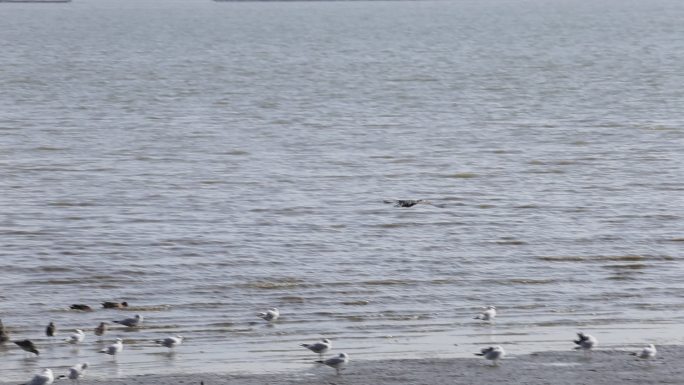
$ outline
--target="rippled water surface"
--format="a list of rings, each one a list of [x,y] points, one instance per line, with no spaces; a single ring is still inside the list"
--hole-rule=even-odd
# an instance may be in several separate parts
[[[0,4],[0,317],[15,339],[32,338],[43,352],[39,358],[28,358],[11,343],[0,347],[0,380],[23,380],[42,367],[60,368],[88,360],[94,377],[167,371],[247,371],[309,369],[314,355],[297,345],[325,336],[353,358],[467,356],[481,345],[497,341],[511,353],[545,349],[569,349],[576,330],[592,331],[608,347],[630,343],[684,343],[684,181],[684,3],[677,1],[496,1],[218,3],[210,1],[75,0],[68,4]],[[91,332],[98,322],[143,314],[146,326],[138,330],[113,329],[101,342]],[[75,327],[86,328],[87,339],[79,349],[44,337],[43,329],[51,319],[60,327],[59,342]],[[129,310],[69,311],[72,302],[96,306],[103,300],[128,300]],[[116,362],[95,353],[118,336],[125,338],[125,352]],[[174,333],[188,338],[175,354],[168,355],[152,341]],[[492,326],[471,319],[483,305],[496,304],[500,316]],[[382,203],[388,198],[429,199],[435,204],[403,209]],[[276,305],[283,318],[268,327],[254,314]]]

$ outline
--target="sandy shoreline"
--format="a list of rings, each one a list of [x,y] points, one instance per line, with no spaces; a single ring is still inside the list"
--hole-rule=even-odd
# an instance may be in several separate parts
[[[248,385],[267,384],[290,385],[305,383],[344,384],[417,384],[467,384],[501,382],[499,383],[536,385],[547,384],[560,385],[583,384],[684,384],[684,366],[680,365],[684,357],[684,346],[658,346],[658,358],[649,362],[640,361],[623,350],[598,350],[586,357],[578,352],[546,352],[507,357],[498,367],[494,367],[480,357],[448,359],[412,359],[384,361],[353,361],[353,354],[351,364],[340,376],[336,376],[333,370],[313,364],[307,370],[261,374],[225,374],[203,373],[199,370],[194,374],[171,375],[145,375],[108,379],[98,378],[94,367],[92,376],[84,377],[82,384],[132,385],[200,384],[202,380],[205,385],[224,384],[237,384]],[[13,382],[0,382],[1,385],[18,384]]]

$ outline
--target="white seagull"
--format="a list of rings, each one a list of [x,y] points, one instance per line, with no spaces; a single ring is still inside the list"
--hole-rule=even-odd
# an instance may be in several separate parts
[[[276,308],[272,308],[264,312],[258,313],[257,316],[267,321],[272,322],[278,319],[280,315],[279,310]]]
[[[648,346],[643,348],[640,352],[636,353],[630,353],[635,356],[636,356],[641,359],[649,360],[654,358],[657,354],[657,350],[653,344],[649,344]]]
[[[348,364],[349,358],[346,353],[341,353],[337,356],[324,360],[316,361],[317,363],[321,363],[328,366],[333,368],[336,370],[336,374],[339,375],[341,370]]]
[[[480,356],[484,356],[485,359],[493,361],[494,366],[498,365],[498,360],[503,358],[505,356],[505,352],[502,347],[497,345],[498,346],[493,346],[481,349],[481,353],[475,353],[475,355]]]
[[[85,338],[85,333],[80,329],[75,329],[75,333],[71,334],[69,338],[65,341],[72,344],[78,344],[82,342]]]
[[[53,383],[54,382],[54,378],[53,373],[51,369],[44,369],[41,373],[36,375],[27,383],[24,385],[48,385]]]
[[[142,326],[143,320],[143,316],[137,314],[132,318],[128,318],[123,320],[115,321],[112,322],[123,325],[129,327],[138,327]]]
[[[493,321],[497,315],[496,308],[495,306],[487,306],[483,312],[474,317],[474,319],[479,319],[485,321]]]
[[[175,337],[167,337],[163,339],[159,340],[154,341],[160,345],[171,349],[181,344],[182,344],[184,338],[180,335],[176,335]]]
[[[123,350],[123,345],[122,340],[121,338],[117,338],[115,343],[100,351],[102,353],[103,353],[114,356],[114,357]]]
[[[323,357],[323,353],[325,353],[329,351],[332,347],[331,341],[325,338],[318,342],[311,344],[301,344],[300,346],[304,347],[319,355],[322,360]]]
[[[584,334],[583,332],[577,332],[578,340],[572,340],[577,346],[574,348],[577,350],[582,350],[586,353],[591,351],[594,347],[598,346],[598,340],[594,337],[588,334]]]
[[[79,384],[79,378],[83,376],[85,371],[88,367],[88,363],[81,363],[83,364],[78,364],[70,368],[69,369],[69,374],[67,375],[61,375],[57,378],[68,378],[71,380],[72,384]]]

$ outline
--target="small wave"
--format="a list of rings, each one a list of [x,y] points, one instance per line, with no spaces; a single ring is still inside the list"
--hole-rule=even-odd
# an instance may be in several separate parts
[[[369,281],[361,282],[361,284],[375,286],[390,286],[397,285],[402,286],[414,284],[414,282],[410,281],[394,279],[387,279],[385,280],[373,280]]]
[[[353,301],[346,301],[342,302],[343,305],[350,306],[364,306],[369,304],[371,302],[367,300],[355,300]]]
[[[460,172],[462,173],[447,174],[442,176],[445,178],[462,179],[466,179],[475,178],[479,176],[479,175],[475,173],[465,172]]]

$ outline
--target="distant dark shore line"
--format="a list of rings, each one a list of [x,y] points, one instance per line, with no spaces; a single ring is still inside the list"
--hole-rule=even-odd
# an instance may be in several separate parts
[[[68,3],[72,1],[73,0],[0,0],[0,3]]]
[[[627,350],[597,350],[585,355],[579,351],[544,352],[508,357],[502,360],[499,366],[493,366],[483,358],[460,358],[377,360],[355,361],[353,353],[348,367],[339,377],[329,368],[312,364],[298,371],[256,374],[221,374],[203,373],[200,367],[195,374],[151,374],[117,378],[102,378],[94,373],[98,368],[90,368],[92,376],[86,374],[87,383],[94,385],[169,385],[173,384],[198,385],[202,382],[206,385],[238,384],[243,385],[292,385],[304,383],[329,383],[389,385],[416,385],[437,384],[469,385],[480,383],[499,383],[535,385],[569,385],[590,384],[594,385],[625,384],[650,384],[669,383],[684,384],[684,367],[680,363],[684,356],[684,346],[658,346],[658,356],[648,363],[631,356]],[[10,385],[6,381],[0,385]]]

